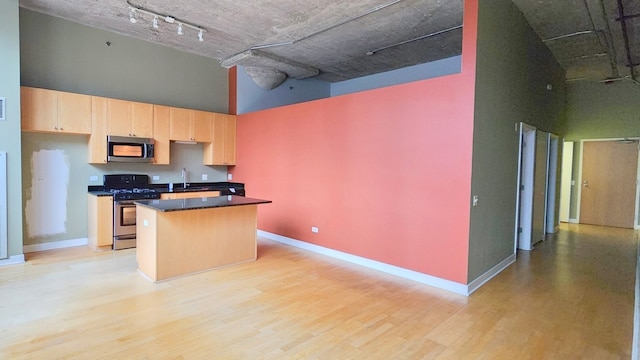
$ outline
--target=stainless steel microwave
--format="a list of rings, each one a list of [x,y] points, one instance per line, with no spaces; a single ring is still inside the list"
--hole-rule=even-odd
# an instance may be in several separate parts
[[[107,136],[107,162],[153,162],[154,156],[154,140],[149,138],[128,137],[116,136]]]

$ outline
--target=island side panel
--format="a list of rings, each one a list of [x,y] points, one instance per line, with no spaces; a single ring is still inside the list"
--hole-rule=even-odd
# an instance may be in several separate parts
[[[245,205],[182,211],[157,212],[157,281],[183,275],[244,262],[257,260],[257,205]]]
[[[157,266],[157,211],[143,206],[136,206],[136,257],[138,264],[138,268],[147,276],[154,281],[158,281]]]

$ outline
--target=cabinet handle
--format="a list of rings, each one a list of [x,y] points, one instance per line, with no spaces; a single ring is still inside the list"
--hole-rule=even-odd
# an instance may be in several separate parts
[[[58,130],[58,128],[56,127],[53,128],[56,130]]]
[[[58,130],[63,131],[64,129],[62,127]]]

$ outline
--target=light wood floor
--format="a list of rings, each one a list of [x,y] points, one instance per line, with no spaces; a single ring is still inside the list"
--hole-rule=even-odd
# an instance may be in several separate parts
[[[27,254],[28,263],[0,268],[0,359],[420,359],[427,358],[450,359],[628,359],[631,352],[637,234],[631,230],[571,225],[541,244],[532,253],[518,253],[518,261],[468,298],[265,240],[260,240],[258,261],[156,284],[151,283],[137,272],[134,250],[94,253],[83,247]]]

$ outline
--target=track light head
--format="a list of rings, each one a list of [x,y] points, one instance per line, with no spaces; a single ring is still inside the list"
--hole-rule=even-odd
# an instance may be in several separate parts
[[[183,32],[182,23],[179,23],[177,31],[178,36],[179,35],[183,35]]]
[[[204,41],[203,36],[203,31],[201,28],[198,34],[198,38],[199,42],[203,42]]]

